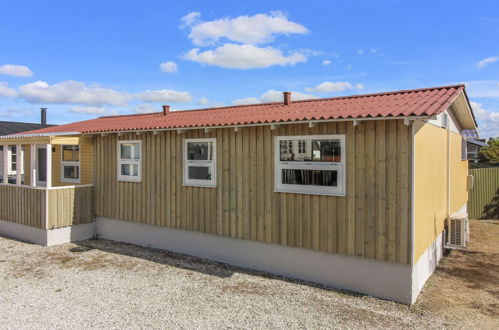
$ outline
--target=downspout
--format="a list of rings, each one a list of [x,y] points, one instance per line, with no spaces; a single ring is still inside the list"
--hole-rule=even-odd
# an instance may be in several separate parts
[[[451,171],[450,167],[451,159],[450,151],[451,153],[450,142],[450,117],[449,119],[448,117],[446,131],[447,129],[447,190],[446,213],[447,225],[449,229],[450,223],[450,200],[451,182],[450,184],[451,178]]]

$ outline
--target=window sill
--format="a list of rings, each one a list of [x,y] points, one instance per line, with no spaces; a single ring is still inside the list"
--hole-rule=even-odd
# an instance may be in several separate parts
[[[124,178],[117,178],[117,181],[120,182],[126,182],[141,183],[142,181],[142,179]]]
[[[209,188],[217,188],[217,186],[215,185],[210,185],[206,184],[208,185],[195,184],[183,183],[182,185],[185,187],[192,187]]]
[[[294,194],[311,195],[329,196],[338,197],[346,197],[346,194],[344,193],[335,193],[315,192],[309,192],[299,191],[280,189],[274,189],[273,193],[290,193]]]
[[[65,179],[61,179],[61,182],[64,183],[80,184],[82,182],[79,180],[75,180]]]

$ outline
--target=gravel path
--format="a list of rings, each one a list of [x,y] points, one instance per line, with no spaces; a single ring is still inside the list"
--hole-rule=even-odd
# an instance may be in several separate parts
[[[87,328],[304,328],[461,328],[464,324],[453,324],[439,316],[428,313],[423,310],[377,299],[323,288],[241,269],[188,256],[104,240],[91,240],[47,248],[0,237],[0,328],[13,329],[35,328],[40,329]],[[71,252],[71,248],[92,247],[84,252]]]

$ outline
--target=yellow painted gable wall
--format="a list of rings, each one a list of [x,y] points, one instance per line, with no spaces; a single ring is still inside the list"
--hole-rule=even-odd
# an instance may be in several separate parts
[[[450,214],[459,211],[467,202],[466,180],[468,171],[467,161],[461,161],[461,135],[430,124],[416,122],[414,141],[415,161],[414,166],[415,172],[414,193],[414,231],[415,235],[414,250],[414,264],[425,251],[443,231],[447,214],[448,167],[447,134],[449,134],[450,148]]]
[[[61,155],[62,145],[53,145],[52,160],[52,184],[54,187],[61,186],[65,186],[85,184],[93,184],[92,172],[93,174],[93,144],[85,143],[80,145],[80,183],[74,183],[62,182],[61,179],[62,175],[61,170],[61,163],[62,159]]]

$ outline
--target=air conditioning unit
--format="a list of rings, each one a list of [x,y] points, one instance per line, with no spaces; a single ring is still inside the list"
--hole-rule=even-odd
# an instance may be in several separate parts
[[[466,244],[468,240],[468,229],[469,227],[468,222],[468,218],[467,214],[455,213],[448,218],[447,239],[446,248],[457,249],[462,249],[466,248]]]

